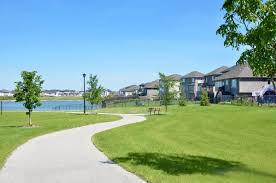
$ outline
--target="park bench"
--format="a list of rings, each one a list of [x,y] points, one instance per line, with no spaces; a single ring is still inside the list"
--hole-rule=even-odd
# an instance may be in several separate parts
[[[154,115],[158,114],[159,116],[161,109],[159,108],[149,108],[148,111],[150,114],[151,116],[153,112]]]

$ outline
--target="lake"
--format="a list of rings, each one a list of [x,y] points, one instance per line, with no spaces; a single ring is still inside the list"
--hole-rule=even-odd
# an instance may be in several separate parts
[[[63,110],[61,111],[76,110],[83,110],[83,101],[79,100],[66,100],[64,101],[40,101],[42,102],[42,106],[36,108],[34,111],[56,111]],[[3,101],[3,111],[26,111],[22,103],[18,103],[13,101]],[[88,102],[86,102],[87,109],[91,109],[92,107],[90,103]],[[93,108],[97,108],[96,104],[95,106],[94,104]]]

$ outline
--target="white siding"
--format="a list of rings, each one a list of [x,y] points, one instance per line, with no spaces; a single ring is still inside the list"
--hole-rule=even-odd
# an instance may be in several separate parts
[[[159,90],[155,89],[147,89],[147,97],[155,97],[159,95]]]
[[[268,82],[266,81],[240,81],[239,84],[239,92],[242,93],[253,93],[251,92],[259,90],[264,86],[268,84]]]

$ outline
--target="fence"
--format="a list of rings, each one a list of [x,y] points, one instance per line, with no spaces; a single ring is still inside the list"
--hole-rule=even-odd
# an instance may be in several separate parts
[[[275,105],[276,103],[276,96],[274,95],[266,95],[261,98],[260,96],[257,100],[258,104],[261,105]]]
[[[256,97],[248,96],[236,97],[228,95],[223,95],[217,98],[216,97],[215,103],[230,103],[236,105],[271,105],[275,105],[276,103],[276,95],[265,95],[262,97]]]
[[[79,104],[75,105],[64,105],[56,106],[51,109],[54,111],[77,111],[82,110],[84,109],[84,105],[82,104]],[[101,108],[101,106],[100,105],[96,105],[86,104],[86,110],[92,110]]]
[[[131,99],[127,100],[117,100],[109,101],[105,102],[105,106],[103,106],[108,108],[112,107],[127,107],[144,106],[159,106],[161,105],[161,101],[159,100],[154,100],[138,99]]]

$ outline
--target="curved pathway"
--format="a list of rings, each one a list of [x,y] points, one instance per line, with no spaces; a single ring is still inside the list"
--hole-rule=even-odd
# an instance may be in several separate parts
[[[141,115],[121,115],[122,119],[114,122],[102,123],[92,125],[53,133],[35,138],[29,141],[25,144],[19,147],[10,157],[3,168],[0,172],[0,182],[3,183],[142,183],[144,181],[113,163],[91,143],[91,138],[94,134],[117,127],[125,125],[144,121],[146,119]]]

